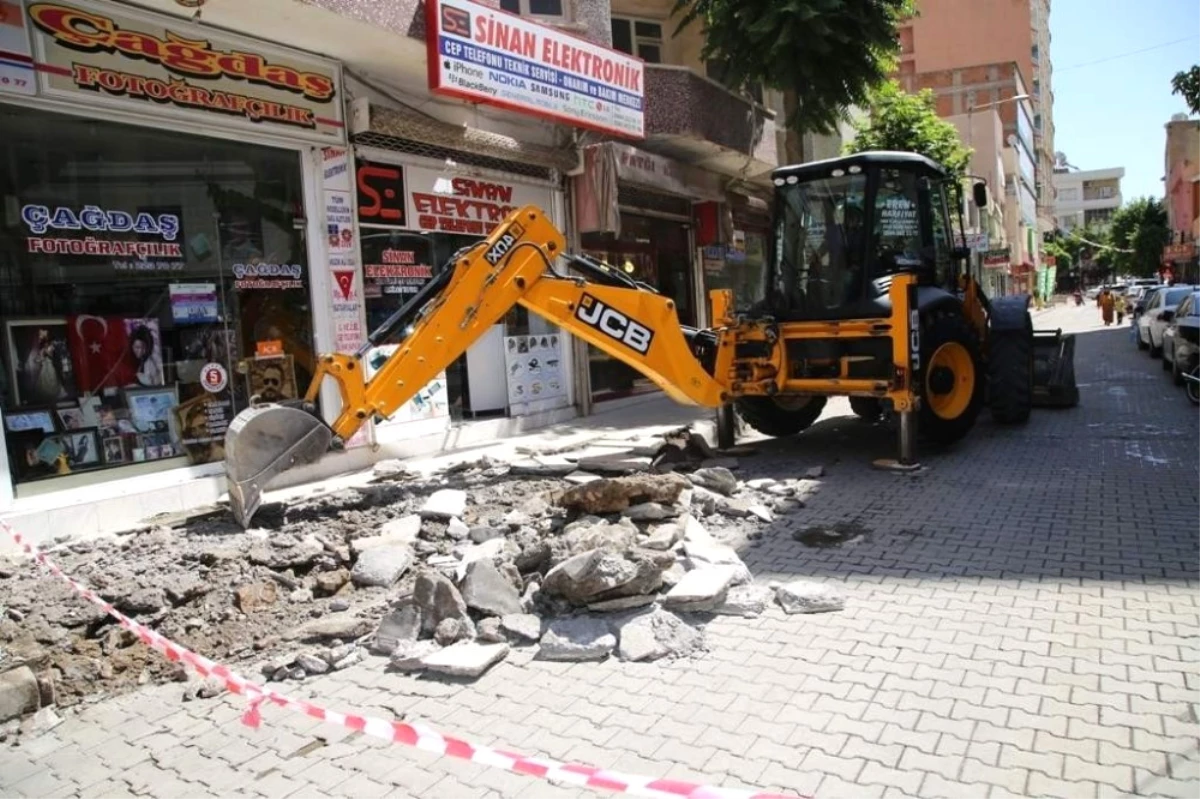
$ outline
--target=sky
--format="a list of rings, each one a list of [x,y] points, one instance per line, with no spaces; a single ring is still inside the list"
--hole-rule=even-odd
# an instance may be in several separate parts
[[[1175,113],[1188,113],[1183,97],[1171,94],[1170,78],[1176,73],[1200,62],[1200,4],[1195,0],[1051,0],[1050,22],[1055,150],[1066,153],[1069,163],[1084,170],[1123,166],[1126,171],[1120,187],[1125,203],[1140,196],[1163,197],[1164,126]]]

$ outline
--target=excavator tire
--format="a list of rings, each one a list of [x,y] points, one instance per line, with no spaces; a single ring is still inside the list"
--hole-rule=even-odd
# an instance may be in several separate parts
[[[871,397],[861,397],[853,396],[849,398],[849,403],[852,410],[858,417],[868,421],[875,421],[882,415],[882,404],[877,398]]]
[[[1029,421],[1033,404],[1033,324],[1026,313],[1026,326],[1022,329],[998,331],[993,334],[989,343],[988,380],[988,399],[992,418],[999,424],[1014,424]]]
[[[983,404],[985,382],[979,337],[960,310],[938,309],[922,315],[920,336],[922,397],[919,419],[919,429],[922,436],[937,445],[948,445],[961,439],[972,429]]]
[[[806,396],[772,397],[745,397],[735,401],[735,407],[739,415],[746,424],[757,432],[774,437],[785,437],[797,434],[812,425],[820,415],[827,401],[823,396],[808,395]]]

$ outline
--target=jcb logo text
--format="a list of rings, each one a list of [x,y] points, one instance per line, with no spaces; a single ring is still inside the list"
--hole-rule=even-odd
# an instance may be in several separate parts
[[[609,337],[629,347],[640,354],[647,354],[655,332],[590,295],[584,294],[576,311],[576,316],[579,320],[603,333]]]

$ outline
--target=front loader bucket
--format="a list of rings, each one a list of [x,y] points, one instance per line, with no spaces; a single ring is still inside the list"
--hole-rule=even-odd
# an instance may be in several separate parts
[[[225,438],[225,462],[229,499],[234,516],[243,527],[248,529],[250,520],[261,504],[262,492],[274,477],[298,464],[315,462],[329,449],[333,436],[332,430],[318,417],[297,408],[272,404],[247,408],[236,416],[228,428]]]
[[[1034,331],[1034,370],[1033,403],[1034,407],[1057,408],[1073,407],[1079,403],[1079,391],[1076,384],[1074,363],[1075,335],[1064,335],[1060,329],[1054,330]]]

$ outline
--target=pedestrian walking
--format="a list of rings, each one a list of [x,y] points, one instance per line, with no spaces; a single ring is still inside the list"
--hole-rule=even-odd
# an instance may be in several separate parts
[[[1100,299],[1100,305],[1105,326],[1111,326],[1113,319],[1113,313],[1115,301],[1112,292],[1106,289],[1101,292]]]
[[[1122,294],[1118,293],[1115,298],[1114,307],[1117,319],[1117,324],[1121,325],[1126,312],[1127,306],[1126,297]]]

